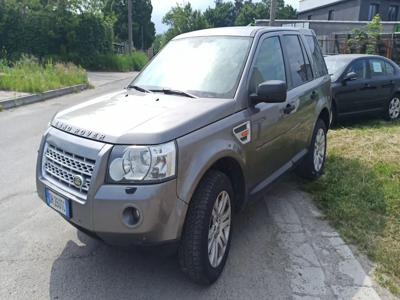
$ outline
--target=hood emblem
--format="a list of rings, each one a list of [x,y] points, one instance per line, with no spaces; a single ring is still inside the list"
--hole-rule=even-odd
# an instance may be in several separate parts
[[[52,126],[66,132],[83,137],[91,139],[100,141],[104,141],[107,137],[103,134],[98,133],[90,130],[80,129],[82,128],[73,127],[67,124],[57,120],[58,121],[52,122]]]
[[[75,175],[73,178],[73,183],[75,187],[81,189],[84,184],[84,179],[83,177],[79,175]]]

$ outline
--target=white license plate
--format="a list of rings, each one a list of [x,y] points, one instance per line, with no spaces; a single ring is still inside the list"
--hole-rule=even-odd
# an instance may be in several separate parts
[[[70,202],[69,200],[62,197],[48,189],[45,190],[46,201],[48,205],[63,215],[68,219],[72,218],[71,217],[71,211]]]

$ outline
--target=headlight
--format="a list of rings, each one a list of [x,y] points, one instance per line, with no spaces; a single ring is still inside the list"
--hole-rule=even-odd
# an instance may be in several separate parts
[[[153,146],[114,146],[114,147],[110,156],[108,169],[109,181],[116,183],[147,182],[164,180],[174,176],[175,175],[176,161],[176,147],[174,142],[170,142],[165,144]]]

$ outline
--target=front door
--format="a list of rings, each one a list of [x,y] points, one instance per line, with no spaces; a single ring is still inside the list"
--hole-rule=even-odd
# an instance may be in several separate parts
[[[281,43],[284,38],[281,34],[266,34],[260,41],[250,73],[249,84],[249,94],[256,92],[256,88],[260,83],[271,80],[279,80],[286,81],[289,87],[288,96],[285,102],[281,103],[260,103],[256,105],[250,105],[251,123],[253,135],[252,151],[248,158],[248,165],[250,169],[250,181],[255,188],[254,193],[267,184],[269,179],[277,176],[291,166],[291,160],[295,155],[297,150],[294,146],[295,139],[299,121],[297,112],[299,107],[300,98],[305,92],[296,90],[292,83],[292,79],[288,76],[282,48]],[[298,36],[294,35],[297,42],[297,55],[301,56],[293,66],[296,74],[301,77],[298,79],[299,85],[308,80],[306,71],[305,64]]]
[[[347,74],[353,72],[357,74],[357,78],[354,80],[342,82],[343,86],[339,88],[335,96],[336,107],[339,114],[343,114],[366,111],[370,109],[377,96],[377,85],[371,78],[368,66],[368,59],[357,59],[351,63],[344,74]]]

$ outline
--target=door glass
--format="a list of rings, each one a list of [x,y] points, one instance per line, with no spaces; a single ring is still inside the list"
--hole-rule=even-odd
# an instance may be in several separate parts
[[[264,40],[261,45],[258,53],[251,73],[250,84],[250,93],[255,93],[258,85],[263,82],[270,80],[281,80],[286,82],[286,78],[284,66],[284,62],[280,42],[278,37],[271,37]]]
[[[284,46],[287,56],[287,60],[289,68],[291,75],[291,84],[289,84],[289,89],[299,86],[308,81],[307,66],[305,62],[302,49],[297,35],[284,35],[282,42]]]
[[[369,62],[370,69],[372,78],[381,77],[386,75],[385,72],[385,68],[384,61],[379,59],[370,59]]]
[[[316,78],[321,77],[327,74],[327,70],[326,69],[323,55],[317,41],[316,37],[311,35],[309,35],[305,36],[308,45],[310,46],[312,55],[312,63],[313,67],[314,75]]]
[[[386,62],[385,61],[385,66],[386,74],[390,76],[395,74],[395,70],[393,66],[390,63]]]
[[[357,74],[357,78],[358,80],[367,78],[367,74],[366,61],[364,60],[358,60],[352,63],[347,71],[347,73],[353,72]]]

